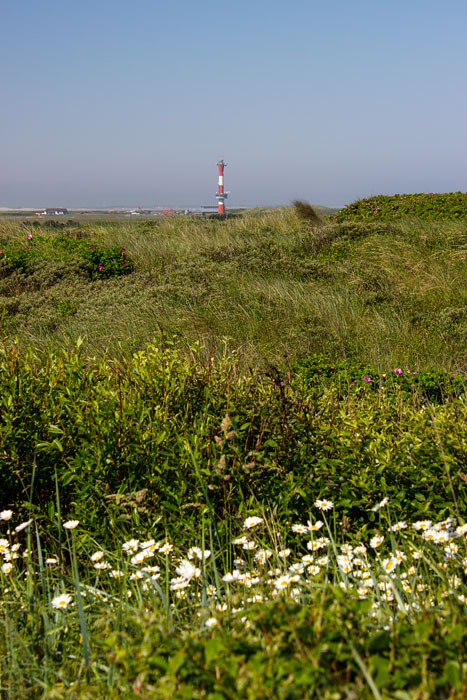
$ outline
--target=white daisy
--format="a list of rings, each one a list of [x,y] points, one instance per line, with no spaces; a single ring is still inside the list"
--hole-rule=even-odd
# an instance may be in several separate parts
[[[165,543],[165,544],[161,546],[159,550],[161,552],[159,553],[163,553],[167,554],[171,552],[173,548],[173,545],[169,543]]]
[[[109,576],[113,578],[119,578],[124,576],[123,572],[119,570],[113,570],[109,571]]]
[[[98,570],[106,570],[111,568],[111,565],[107,562],[99,561],[95,563],[94,563],[93,567]]]
[[[317,499],[319,500],[316,500],[314,506],[323,511],[327,511],[332,509],[334,505],[332,501],[324,499],[322,500]]]
[[[33,519],[31,519],[27,521],[22,523],[15,528],[15,532],[17,533],[28,527],[33,521]]]
[[[386,505],[389,501],[388,497],[385,497],[385,498],[371,509],[371,511],[376,512],[378,511]]]
[[[274,585],[277,590],[283,589],[288,587],[289,586],[291,582],[291,577],[286,574],[279,577],[274,581]]]
[[[242,579],[242,575],[240,571],[236,570],[229,572],[223,576],[222,580],[225,582],[230,582],[237,581]]]
[[[237,538],[231,542],[235,545],[242,545],[246,543],[247,542],[247,538],[244,534],[244,536]]]
[[[432,527],[432,521],[430,520],[424,520],[422,521],[417,521],[413,523],[412,527],[417,530],[426,530]]]
[[[134,552],[138,549],[139,541],[136,539],[131,539],[123,543],[122,548],[125,551],[129,554]]]
[[[70,520],[63,523],[63,527],[66,529],[74,529],[78,526],[79,522],[79,520]]]
[[[259,517],[255,516],[251,516],[251,517],[246,518],[243,525],[245,528],[249,529],[263,522],[263,519]]]
[[[386,573],[392,573],[395,569],[398,563],[397,559],[393,557],[388,559],[383,560],[382,565]]]
[[[187,555],[188,559],[198,558],[200,560],[204,559],[207,560],[211,555],[211,551],[209,550],[204,550],[204,551],[197,547],[192,547],[188,550]]]
[[[62,594],[52,599],[51,604],[53,608],[58,609],[66,609],[72,600],[72,596],[68,594]]]
[[[91,555],[90,560],[94,562],[100,561],[104,556],[104,552],[100,551],[97,551]]]
[[[181,577],[189,581],[193,578],[198,578],[201,574],[201,570],[193,565],[189,560],[182,560],[179,565],[176,569],[176,573]]]
[[[322,527],[324,523],[321,521],[319,520],[314,523],[314,524],[309,521],[307,521],[307,526],[310,532],[311,531],[318,531]]]
[[[320,567],[316,565],[312,565],[308,567],[307,566],[307,570],[312,576],[316,576],[320,571]]]
[[[263,549],[256,552],[254,556],[255,560],[259,562],[260,564],[264,564],[272,555],[272,551],[267,549]]]

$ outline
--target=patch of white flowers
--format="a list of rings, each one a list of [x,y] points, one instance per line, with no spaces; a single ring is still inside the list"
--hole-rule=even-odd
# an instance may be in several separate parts
[[[337,585],[349,595],[372,600],[371,617],[382,615],[386,605],[388,615],[393,614],[395,605],[401,611],[439,605],[446,596],[455,595],[461,603],[467,600],[464,578],[467,573],[467,523],[457,526],[454,517],[437,523],[427,520],[409,523],[405,520],[383,526],[380,519],[378,529],[364,541],[334,541],[326,520],[327,537],[318,534],[324,524],[321,520],[294,523],[287,529],[267,526],[263,517],[251,516],[238,525],[249,532],[232,538],[229,556],[193,545],[180,553],[169,540],[141,539],[132,538],[122,543],[120,553],[107,552],[102,548],[89,553],[89,566],[98,582],[95,587],[82,585],[82,595],[111,607],[118,604],[118,595],[149,601],[164,589],[164,576],[171,608],[183,603],[185,610],[199,611],[202,619],[201,629],[208,630],[222,623],[221,615],[238,615],[242,625],[248,627],[253,623],[244,615],[247,606],[286,596],[296,602],[305,601],[315,586]],[[9,509],[0,512],[0,520],[8,521],[6,537],[0,539],[0,579],[6,582],[4,589],[11,597],[14,582],[29,575],[25,561],[32,554],[20,544],[21,533],[33,524],[33,519],[21,523],[10,531],[9,524],[14,515]],[[73,579],[62,575],[65,558],[43,555],[48,576],[57,590],[63,589],[63,581]],[[76,614],[72,594],[64,591],[50,598],[51,608]],[[324,499],[314,502],[320,512],[332,511],[333,503]],[[436,575],[430,580],[426,573],[428,561],[436,562]],[[78,519],[63,522],[64,529],[73,530],[79,525]],[[378,512],[388,504],[384,498],[372,511]],[[265,531],[271,535],[273,544],[267,545]],[[245,601],[240,607],[232,606],[234,601]],[[221,563],[229,561],[229,571]],[[433,585],[441,587],[437,593]]]

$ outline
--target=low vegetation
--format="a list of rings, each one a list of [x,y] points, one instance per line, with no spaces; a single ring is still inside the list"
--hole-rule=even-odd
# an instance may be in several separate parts
[[[466,278],[467,230],[465,221],[330,222],[299,201],[293,208],[223,220],[177,218],[157,222],[0,224],[0,298],[3,334],[0,352],[0,450],[3,477],[0,510],[0,691],[4,698],[226,698],[460,700],[467,695],[466,615],[467,611],[467,437]]]
[[[342,209],[330,218],[336,222],[351,221],[392,221],[409,217],[427,221],[465,219],[467,215],[467,194],[462,192],[454,193],[426,193],[403,195],[398,194],[391,196],[379,195],[359,200]]]
[[[4,334],[40,351],[61,347],[73,347],[79,337],[84,338],[84,348],[88,355],[125,357],[142,348],[162,331],[205,344],[208,353],[221,357],[225,348],[238,351],[244,366],[286,365],[295,359],[320,352],[334,359],[355,359],[382,368],[393,367],[458,371],[467,369],[466,339],[467,233],[465,221],[325,222],[317,226],[291,208],[260,215],[246,215],[230,220],[175,218],[153,221],[84,224],[53,222],[39,226],[0,223],[0,316]]]

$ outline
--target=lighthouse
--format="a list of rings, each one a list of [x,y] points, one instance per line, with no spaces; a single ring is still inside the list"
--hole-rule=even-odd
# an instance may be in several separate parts
[[[225,164],[223,160],[219,160],[217,163],[219,176],[218,179],[218,190],[216,194],[216,197],[218,201],[218,214],[225,214],[225,206],[224,201],[228,195],[224,190],[224,170]]]

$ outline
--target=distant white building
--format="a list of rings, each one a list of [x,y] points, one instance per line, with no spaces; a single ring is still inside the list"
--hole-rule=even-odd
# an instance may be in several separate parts
[[[45,209],[39,213],[40,216],[51,215],[64,215],[68,214],[68,210],[65,208],[47,208]]]

